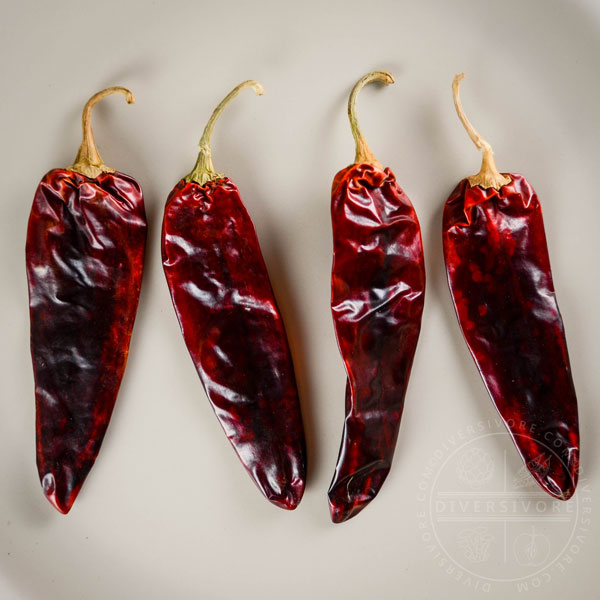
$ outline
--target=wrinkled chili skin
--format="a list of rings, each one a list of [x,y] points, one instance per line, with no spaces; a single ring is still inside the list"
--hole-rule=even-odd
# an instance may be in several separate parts
[[[62,514],[69,511],[99,452],[115,402],[128,355],[130,338],[137,308],[142,276],[147,226],[141,189],[134,179],[121,173],[102,173],[95,180],[66,169],[55,169],[46,174],[36,190],[28,225],[26,251],[31,330],[31,350],[35,381],[37,466],[45,496]]]
[[[459,322],[467,344],[492,399],[513,438],[517,448],[535,480],[553,497],[566,500],[574,493],[578,477],[579,445],[578,410],[562,320],[556,300],[540,203],[534,190],[522,175],[508,174],[512,182],[497,190],[471,186],[467,180],[461,181],[446,202],[443,218],[443,244],[449,284]]]
[[[306,452],[303,426],[293,366],[284,326],[271,286],[254,227],[235,185],[226,177],[202,185],[182,180],[174,187],[167,201],[163,220],[162,249],[163,265],[172,300],[186,344],[213,409],[228,438],[251,477],[268,500],[284,509],[295,509],[303,495],[306,472]]]
[[[425,288],[425,271],[420,226],[412,205],[389,169],[382,170],[370,164],[354,164],[339,172],[333,181],[331,212],[333,231],[334,260],[332,270],[332,312],[337,340],[348,377],[346,389],[346,415],[340,451],[334,477],[328,493],[331,517],[334,522],[342,522],[358,514],[378,493],[390,470],[397,439],[407,386],[420,330]]]

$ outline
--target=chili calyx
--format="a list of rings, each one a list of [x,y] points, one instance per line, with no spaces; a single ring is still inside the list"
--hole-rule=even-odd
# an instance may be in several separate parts
[[[67,167],[68,170],[79,173],[93,179],[102,173],[111,173],[115,170],[103,163],[96,146],[93,134],[91,122],[91,115],[93,106],[102,99],[107,96],[115,93],[119,93],[124,95],[128,104],[132,104],[136,101],[133,94],[129,89],[119,86],[107,88],[97,93],[90,98],[83,109],[82,121],[83,137],[81,145],[73,165]]]
[[[205,128],[196,165],[189,175],[177,183],[168,198],[165,208],[162,233],[162,256],[165,275],[184,339],[212,407],[236,453],[256,485],[270,502],[284,509],[295,509],[303,495],[306,473],[306,453],[303,426],[293,366],[283,322],[275,299],[254,226],[234,182],[213,169],[209,143],[214,123],[228,102],[243,89],[251,87],[260,95],[263,87],[255,81],[246,81],[235,88],[218,106]]]
[[[473,141],[484,153],[481,173],[460,182],[445,203],[443,218],[443,248],[450,290],[463,335],[494,404],[502,418],[528,470],[538,484],[553,497],[565,500],[573,495],[577,482],[579,458],[579,432],[577,403],[562,320],[556,299],[540,203],[536,193],[524,176],[512,173],[499,174],[493,162],[491,146],[475,131],[464,115],[458,93],[463,74],[456,76],[453,83],[454,102],[459,116]]]
[[[474,128],[464,113],[460,99],[460,83],[466,74],[462,73],[455,76],[452,86],[454,104],[458,115],[469,136],[477,148],[483,151],[482,156],[482,164],[479,172],[475,175],[466,177],[471,187],[478,186],[484,189],[494,188],[498,190],[503,186],[509,184],[511,180],[510,176],[498,172],[493,156],[493,151],[491,146]]]
[[[62,514],[69,511],[98,455],[114,406],[125,367],[140,292],[147,228],[142,192],[135,180],[104,165],[96,149],[91,127],[91,109],[97,101],[112,93],[123,93],[129,103],[133,102],[133,94],[125,88],[115,87],[101,91],[89,100],[82,113],[83,141],[74,165],[66,169],[53,169],[43,177],[35,193],[27,230],[26,256],[31,326],[31,350],[35,382],[36,412],[36,453],[39,476],[45,496]]]
[[[219,179],[225,178],[224,174],[215,172],[213,165],[210,144],[210,139],[216,122],[226,107],[242,90],[250,88],[254,90],[257,95],[264,95],[264,89],[259,82],[252,80],[247,80],[234,88],[218,105],[213,112],[206,125],[199,143],[199,154],[195,165],[193,169],[185,178],[186,183],[194,182],[201,186],[211,181]]]
[[[425,288],[425,273],[420,226],[411,202],[396,181],[395,175],[376,160],[361,133],[355,113],[356,97],[364,85],[374,81],[393,84],[392,74],[376,70],[359,80],[349,96],[348,113],[356,148],[355,162],[338,173],[333,180],[331,207],[333,238],[332,292],[331,305],[336,336],[347,374],[344,427],[337,465],[328,493],[331,518],[336,523],[350,519],[361,511],[379,492],[391,468],[409,378],[420,330]]]

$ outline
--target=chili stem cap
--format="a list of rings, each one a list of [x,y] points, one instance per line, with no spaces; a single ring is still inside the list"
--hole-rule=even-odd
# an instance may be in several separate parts
[[[492,188],[498,190],[503,186],[511,182],[510,177],[501,174],[497,169],[493,156],[493,151],[491,146],[474,128],[466,116],[462,107],[459,92],[460,83],[465,76],[465,73],[455,75],[452,86],[454,103],[458,116],[466,130],[469,136],[478,149],[483,150],[482,162],[480,171],[475,175],[466,177],[472,187],[479,186],[485,189]]]
[[[373,71],[361,78],[354,86],[350,94],[348,102],[348,115],[353,136],[355,141],[356,149],[354,164],[371,164],[379,168],[383,169],[381,163],[376,159],[365,140],[360,129],[356,115],[355,103],[359,92],[366,85],[373,82],[380,82],[388,85],[395,82],[393,75],[387,71]]]
[[[91,114],[93,106],[105,97],[115,93],[119,93],[124,95],[128,104],[133,104],[135,100],[133,93],[125,87],[116,86],[107,88],[93,95],[84,106],[82,118],[83,139],[77,155],[74,164],[67,167],[67,169],[81,174],[90,178],[96,178],[100,173],[107,172],[114,172],[114,170],[103,163],[96,146],[93,134],[91,120]]]
[[[261,84],[254,80],[248,80],[241,83],[232,90],[219,104],[215,109],[207,123],[199,143],[200,150],[198,156],[197,161],[192,171],[185,178],[186,183],[193,182],[202,185],[217,179],[223,178],[224,174],[216,172],[213,166],[210,145],[210,138],[216,121],[230,101],[234,98],[243,90],[247,88],[252,88],[257,95],[264,95],[264,90]]]

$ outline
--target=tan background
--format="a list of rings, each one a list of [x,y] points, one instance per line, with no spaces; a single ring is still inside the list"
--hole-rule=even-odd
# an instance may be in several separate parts
[[[469,73],[461,89],[467,115],[494,147],[500,170],[525,173],[542,199],[557,292],[566,326],[582,421],[583,471],[593,491],[598,487],[600,412],[597,401],[599,353],[600,91],[597,62],[600,51],[600,3],[547,0],[380,2],[185,2],[181,1],[21,2],[1,1],[0,41],[2,202],[0,206],[0,257],[2,289],[0,380],[0,595],[1,599],[328,598],[504,598],[515,588],[496,583],[487,594],[452,580],[426,549],[419,530],[417,487],[433,448],[454,432],[495,414],[458,329],[444,278],[440,230],[442,203],[459,179],[478,170],[479,157],[455,115],[449,86],[456,71]],[[120,83],[134,90],[138,103],[128,107],[119,96],[104,101],[95,111],[93,126],[105,162],[137,178],[144,190],[149,221],[149,243],[140,305],[121,393],[100,456],[71,513],[63,518],[43,498],[35,469],[33,379],[30,365],[24,250],[26,222],[35,187],[46,170],[71,163],[80,141],[80,111],[85,100],[98,89]],[[289,333],[301,391],[310,455],[309,484],[302,504],[294,514],[278,510],[263,499],[237,461],[210,409],[178,329],[159,261],[159,233],[163,204],[170,189],[193,165],[202,128],[213,107],[236,83],[248,78],[260,79],[267,92],[261,99],[246,91],[225,113],[213,136],[214,163],[237,183],[255,223]],[[426,309],[394,465],[381,494],[358,518],[337,527],[329,522],[326,493],[336,459],[343,418],[344,372],[335,343],[329,308],[331,252],[329,193],[333,175],[353,159],[353,147],[344,106],[353,81],[376,67],[392,70],[398,80],[393,87],[364,89],[357,106],[362,127],[377,158],[391,166],[416,207],[422,225],[428,274]],[[596,515],[568,570],[527,595],[532,598],[598,598],[597,570],[600,534]],[[508,439],[487,446],[491,455],[507,450],[515,470],[520,466]],[[553,523],[547,522],[544,531],[552,539]]]

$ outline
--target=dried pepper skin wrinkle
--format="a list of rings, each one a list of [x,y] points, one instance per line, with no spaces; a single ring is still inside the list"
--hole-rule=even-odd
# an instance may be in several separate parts
[[[446,202],[443,215],[443,248],[450,290],[463,335],[489,393],[532,477],[551,496],[563,500],[572,497],[577,484],[579,461],[579,432],[577,403],[562,320],[555,294],[540,203],[531,185],[522,175],[510,173],[500,174],[495,167],[489,145],[475,132],[463,113],[458,94],[458,87],[463,75],[458,75],[453,85],[458,114],[473,139],[484,151],[482,169],[478,175],[462,180]]]
[[[181,180],[168,198],[163,221],[163,265],[173,302],[186,344],[216,415],[240,459],[264,495],[273,503],[284,508],[295,508],[302,497],[305,477],[304,438],[293,367],[281,316],[277,307],[254,227],[234,183],[225,178],[201,186]]]
[[[266,498],[276,506],[286,509],[295,509],[303,496],[306,474],[306,451],[302,419],[292,360],[282,319],[275,299],[254,226],[235,185],[230,179],[213,172],[201,144],[200,171],[196,170],[176,185],[168,198],[164,214],[162,238],[163,266],[171,296],[185,342],[214,411],[236,453],[253,480]]]
[[[52,170],[44,176],[35,193],[27,230],[26,254],[31,328],[31,351],[34,371],[36,406],[36,451],[38,471],[44,494],[62,514],[69,511],[99,452],[115,403],[128,354],[130,338],[137,308],[142,276],[147,227],[141,188],[133,178],[98,164],[89,171],[93,178],[78,172],[81,164],[72,167]]]
[[[443,218],[443,243],[449,283],[457,314],[465,339],[491,397],[512,436],[517,448],[535,480],[551,495],[562,500],[571,497],[576,487],[579,458],[579,434],[577,404],[563,325],[554,290],[541,209],[537,195],[524,177],[516,174],[508,174],[512,182],[497,190],[471,186],[467,180],[461,181],[446,203]]]
[[[141,285],[146,234],[146,221],[141,190],[134,180],[120,173],[106,173],[93,180],[67,170],[53,170],[44,177],[36,193],[29,221],[26,250],[31,322],[31,349],[35,374],[36,404],[37,464],[44,493],[60,512],[68,512],[97,456],[111,416],[125,366]]]
[[[360,512],[379,492],[390,470],[397,440],[407,387],[419,335],[425,294],[425,273],[420,226],[411,202],[397,183],[390,168],[383,169],[372,156],[361,138],[361,150],[357,149],[357,161],[337,174],[333,181],[331,210],[334,257],[332,271],[332,313],[337,340],[347,375],[345,410],[346,414],[340,450],[334,476],[328,493],[331,518],[336,523],[346,521]],[[387,84],[392,82],[391,76],[383,71]],[[369,74],[370,82],[379,75]]]
[[[336,334],[348,377],[346,393],[346,416],[340,452],[334,478],[329,491],[329,500],[332,519],[339,523],[355,515],[377,495],[390,470],[399,430],[407,386],[419,335],[424,301],[425,275],[420,227],[413,207],[388,168],[384,171],[367,164],[358,164],[341,171],[334,180],[332,199],[332,215],[334,246],[334,262],[332,272],[332,310]]]

